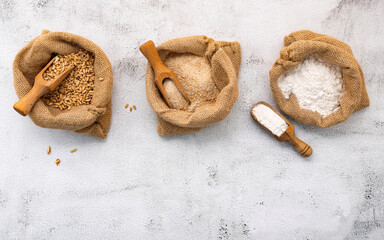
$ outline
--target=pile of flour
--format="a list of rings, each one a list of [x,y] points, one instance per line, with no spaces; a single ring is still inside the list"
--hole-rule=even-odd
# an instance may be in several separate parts
[[[168,98],[174,109],[179,109],[183,110],[187,109],[188,105],[188,102],[184,97],[175,84],[171,79],[166,79],[163,81],[163,85],[168,97]]]
[[[268,129],[275,135],[279,137],[287,130],[288,126],[288,125],[283,118],[282,118],[274,111],[269,107],[261,103],[258,103],[252,110],[253,115],[254,115],[259,122],[261,124]]]
[[[163,85],[170,101],[174,108],[177,109],[193,112],[197,108],[203,105],[215,103],[217,97],[219,93],[219,91],[212,76],[211,69],[211,65],[207,58],[191,54],[170,54],[165,60],[164,62],[166,66],[173,70],[184,90],[191,101],[190,106],[172,80],[164,80]]]
[[[282,75],[278,80],[278,84],[285,98],[288,100],[291,94],[295,95],[301,108],[306,109],[320,113],[324,117],[338,110],[340,106],[339,99],[344,94],[343,80],[340,68],[339,67],[324,60],[314,55],[312,55],[304,59],[301,64]]]

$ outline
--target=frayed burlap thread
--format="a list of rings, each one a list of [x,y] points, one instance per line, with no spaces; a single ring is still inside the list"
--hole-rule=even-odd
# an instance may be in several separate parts
[[[94,95],[90,104],[73,107],[69,110],[60,110],[46,104],[43,99],[38,100],[29,115],[32,121],[37,125],[44,128],[63,129],[100,138],[106,138],[110,126],[112,110],[111,94],[113,82],[112,67],[107,57],[100,47],[86,38],[73,34],[64,32],[52,32],[44,30],[41,35],[35,38],[19,51],[14,60],[13,64],[14,86],[18,97],[21,98],[30,91],[34,83],[34,78],[55,55],[67,55],[71,53],[76,53],[83,48],[94,55],[95,59],[94,67],[95,77]]]
[[[284,47],[280,52],[280,56],[274,64],[270,72],[270,84],[274,99],[281,110],[292,118],[304,124],[315,125],[323,128],[331,126],[347,120],[351,114],[364,108],[369,106],[369,98],[367,92],[363,73],[361,68],[354,56],[351,49],[347,44],[332,37],[305,30],[294,32],[284,38]],[[290,99],[286,99],[278,86],[278,80],[281,75],[300,64],[305,57],[314,54],[340,67],[343,77],[345,92],[340,99],[340,108],[333,113],[323,118],[319,113],[300,108],[297,99],[294,94],[290,95]]]
[[[147,99],[150,105],[155,112],[158,118],[158,133],[163,136],[179,134],[185,134],[197,132],[210,125],[218,122],[226,118],[236,101],[238,96],[238,81],[237,81],[241,60],[241,53],[240,44],[236,42],[215,41],[205,36],[193,36],[170,40],[162,44],[157,47],[160,57],[164,60],[168,54],[181,54],[188,53],[207,58],[211,64],[212,72],[212,76],[220,92],[215,103],[201,106],[193,112],[171,109],[167,106],[154,82],[154,72],[148,63],[146,74],[146,87]]]

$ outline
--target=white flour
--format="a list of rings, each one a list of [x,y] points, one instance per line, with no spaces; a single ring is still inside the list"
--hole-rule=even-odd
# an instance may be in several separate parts
[[[284,119],[283,119],[275,112],[272,109],[265,105],[260,103],[255,106],[252,110],[253,114],[262,125],[268,129],[275,135],[279,137],[287,130],[288,126]]]
[[[285,98],[288,99],[292,93],[297,97],[298,102],[301,108],[306,109],[320,113],[324,117],[338,110],[340,106],[339,100],[344,91],[343,86],[343,81],[341,71],[339,67],[315,56],[309,56],[300,64],[295,68],[282,75],[278,80],[278,84]]]

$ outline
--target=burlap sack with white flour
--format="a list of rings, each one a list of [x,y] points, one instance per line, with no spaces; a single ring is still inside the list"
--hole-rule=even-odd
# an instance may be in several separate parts
[[[150,105],[157,115],[158,119],[158,133],[164,136],[168,135],[194,133],[201,130],[209,125],[220,121],[226,118],[237,99],[238,95],[238,84],[237,79],[241,61],[241,53],[240,44],[236,42],[215,41],[205,36],[193,36],[170,40],[158,46],[157,49],[162,60],[166,59],[169,54],[182,54],[187,53],[192,54],[206,58],[210,63],[212,77],[217,87],[220,91],[214,103],[205,105],[198,107],[195,111],[191,112],[169,108],[163,99],[154,81],[154,72],[148,63],[146,74],[146,87],[147,99]]]
[[[42,34],[31,41],[24,47],[19,52],[16,56],[13,63],[14,85],[18,97],[21,98],[30,91],[34,83],[34,78],[55,55],[66,55],[79,52],[80,49],[84,49],[94,55],[95,59],[94,65],[95,79],[94,93],[91,104],[78,106],[74,107],[69,110],[61,110],[47,105],[43,99],[38,100],[29,115],[32,121],[39,127],[69,130],[77,133],[84,134],[100,138],[106,138],[110,126],[112,110],[111,105],[111,93],[113,82],[112,67],[107,57],[100,47],[89,40],[80,36],[64,32],[51,32],[44,30]]]
[[[292,33],[284,38],[284,47],[280,52],[280,57],[274,64],[270,72],[270,85],[275,100],[280,109],[289,116],[304,124],[316,125],[323,128],[331,126],[344,121],[353,113],[370,105],[362,70],[355,58],[350,47],[345,43],[329,36],[315,33],[310,31],[303,30]],[[345,91],[340,100],[340,108],[336,111],[328,116],[322,117],[319,113],[300,108],[297,99],[293,93],[288,100],[284,97],[281,90],[278,85],[278,80],[281,75],[300,64],[305,57],[312,54],[315,54],[325,60],[336,65],[341,69],[343,78]]]

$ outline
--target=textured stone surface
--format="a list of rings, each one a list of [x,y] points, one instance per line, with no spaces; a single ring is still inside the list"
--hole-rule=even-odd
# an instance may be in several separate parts
[[[303,1],[171,1],[116,1],[50,0],[28,1],[0,0],[0,112],[0,155],[0,239],[351,239],[384,239],[384,57],[384,2],[380,0],[362,1],[357,0]],[[277,142],[251,119],[249,112],[253,104],[262,99],[274,105],[268,81],[268,72],[283,46],[283,36],[300,29],[307,29],[336,37],[350,44],[365,74],[371,106],[353,115],[345,123],[326,129],[294,123],[297,135],[313,147],[314,153],[310,159],[303,159],[287,144]],[[113,111],[112,125],[108,138],[104,141],[63,131],[37,128],[28,118],[23,118],[12,109],[12,105],[17,99],[13,88],[11,67],[14,56],[27,42],[40,33],[42,29],[71,32],[89,38],[105,50],[114,68]],[[201,34],[220,40],[238,40],[242,45],[243,57],[239,80],[240,92],[238,101],[227,119],[198,133],[184,136],[161,137],[156,134],[156,119],[145,98],[144,77],[146,61],[137,48],[149,38],[158,44],[171,38]],[[127,103],[138,105],[138,110],[131,113],[123,107]],[[53,152],[48,156],[45,152],[50,144]],[[54,163],[57,157],[62,160],[58,168]],[[74,148],[80,149],[75,153],[68,152]]]

